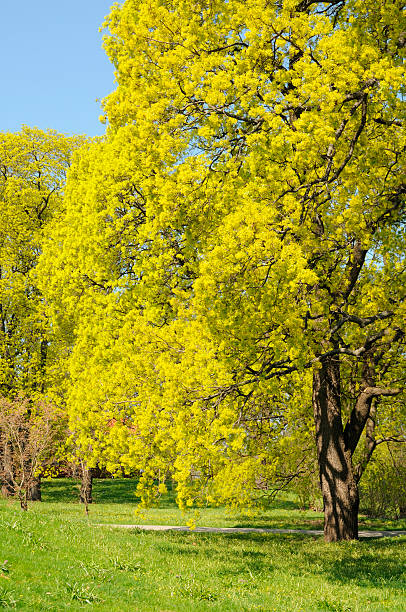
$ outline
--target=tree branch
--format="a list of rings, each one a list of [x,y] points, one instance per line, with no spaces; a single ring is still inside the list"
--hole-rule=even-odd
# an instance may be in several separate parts
[[[373,386],[369,386],[363,389],[357,399],[356,404],[351,413],[344,430],[344,438],[347,449],[353,454],[357,446],[363,430],[370,414],[370,411],[373,398],[381,396],[394,396],[400,393],[400,389],[383,388]]]

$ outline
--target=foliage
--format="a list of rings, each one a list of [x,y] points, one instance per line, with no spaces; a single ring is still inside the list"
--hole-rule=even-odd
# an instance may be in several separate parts
[[[183,507],[215,500],[239,506],[256,502],[281,473],[284,446],[297,439],[297,464],[312,435],[312,378],[331,385],[331,371],[336,368],[337,405],[327,413],[337,426],[334,454],[348,464],[332,467],[335,474],[348,474],[349,482],[337,490],[354,489],[353,508],[357,509],[356,482],[370,457],[368,448],[358,467],[350,462],[377,396],[392,396],[379,404],[371,446],[380,438],[403,436],[404,398],[398,394],[404,381],[405,253],[404,208],[404,17],[402,1],[349,0],[341,2],[226,0],[209,2],[128,0],[112,8],[104,47],[116,68],[118,87],[104,102],[107,132],[106,140],[82,150],[69,177],[65,198],[66,214],[56,226],[41,265],[42,283],[63,327],[74,320],[76,341],[69,360],[71,383],[67,394],[71,422],[90,461],[103,460],[110,470],[143,470],[138,489],[146,505],[165,492],[164,477],[170,471],[178,483],[178,503]],[[326,435],[318,454],[331,443]],[[327,433],[329,427],[316,421],[316,427]]]
[[[51,331],[48,322],[45,304],[35,279],[35,269],[42,247],[45,229],[54,218],[61,214],[63,189],[73,150],[83,142],[82,137],[68,137],[51,130],[44,132],[38,129],[24,126],[19,133],[0,133],[0,339],[0,388],[3,395],[14,397],[21,391],[32,394],[41,394],[50,384],[48,380],[50,365],[55,358],[58,346],[49,344]]]
[[[55,444],[50,438],[59,438],[61,443],[67,431],[66,420],[59,415],[60,422],[40,398],[53,396],[62,405],[62,384],[66,373],[62,366],[67,348],[65,340],[55,335],[55,328],[50,324],[46,303],[39,289],[36,276],[36,267],[50,224],[61,215],[63,208],[63,191],[73,152],[86,141],[83,137],[69,137],[51,130],[45,131],[24,126],[19,133],[0,133],[0,384],[2,420],[1,437],[7,447],[0,446],[0,472],[6,476],[5,487],[8,491],[18,493],[25,506],[25,496],[39,468],[38,460],[44,468],[45,458],[37,456],[42,442],[38,437],[41,431],[46,436],[45,447],[50,444],[55,452]],[[45,423],[51,424],[55,432],[46,432]],[[47,460],[47,469],[51,468],[51,462]],[[60,451],[54,462],[61,459]],[[6,397],[13,401],[7,405]],[[22,396],[30,398],[22,401]],[[3,461],[7,456],[7,466]],[[62,427],[66,430],[62,436]]]
[[[361,509],[365,512],[375,517],[384,516],[397,517],[406,515],[406,458],[405,451],[403,447],[398,448],[392,444],[388,444],[379,448],[368,467],[367,471],[361,485],[360,495]]]

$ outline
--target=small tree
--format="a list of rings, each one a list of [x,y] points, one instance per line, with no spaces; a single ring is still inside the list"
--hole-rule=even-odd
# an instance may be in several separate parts
[[[18,497],[22,509],[27,511],[29,495],[38,475],[52,468],[56,457],[61,451],[65,428],[65,420],[59,410],[44,401],[33,402],[20,396],[13,401],[3,397],[0,398],[0,446],[3,450],[3,459],[0,465],[0,481]]]

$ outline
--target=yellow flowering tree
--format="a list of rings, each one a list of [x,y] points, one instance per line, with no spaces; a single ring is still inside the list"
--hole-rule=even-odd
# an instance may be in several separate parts
[[[327,540],[352,539],[358,536],[358,482],[376,445],[383,440],[404,438],[402,390],[404,357],[405,273],[404,193],[404,73],[405,23],[403,3],[397,0],[281,1],[127,0],[110,13],[105,48],[116,69],[117,89],[104,101],[104,117],[108,124],[105,141],[83,150],[69,178],[65,201],[66,209],[43,260],[41,273],[60,326],[74,322],[76,339],[70,360],[69,412],[89,457],[103,460],[111,468],[142,469],[139,489],[146,503],[163,490],[168,471],[177,479],[179,505],[190,507],[204,498],[244,506],[280,475],[285,447],[305,450],[315,434]]]
[[[14,397],[23,392],[29,395],[42,393],[46,386],[46,370],[54,348],[49,345],[49,330],[45,304],[37,285],[35,271],[48,225],[62,212],[62,193],[73,150],[84,140],[79,137],[67,137],[52,131],[44,132],[36,128],[23,127],[20,133],[0,133],[0,393],[5,396]]]
[[[5,406],[9,406],[0,425],[0,435],[6,440],[4,425],[8,419],[11,426],[21,422],[26,411],[19,414],[17,398],[24,396],[34,403],[49,392],[62,378],[56,365],[66,347],[50,326],[45,302],[36,281],[36,267],[49,225],[61,214],[63,189],[73,150],[83,142],[83,137],[68,137],[51,130],[45,132],[38,129],[25,126],[19,133],[0,133],[0,398]],[[16,446],[11,454],[4,445],[0,442],[0,469],[2,481],[5,473],[6,454],[10,455],[12,464],[20,461],[21,457],[15,454]],[[29,456],[29,442],[27,432],[32,423],[27,416],[27,431],[22,427],[19,441],[21,454]],[[40,499],[39,480],[34,481],[35,467],[32,461],[27,468],[32,468],[30,479],[31,496]],[[23,448],[23,438],[27,438],[27,449]],[[10,417],[14,406],[16,414]],[[11,483],[6,478],[6,486]]]

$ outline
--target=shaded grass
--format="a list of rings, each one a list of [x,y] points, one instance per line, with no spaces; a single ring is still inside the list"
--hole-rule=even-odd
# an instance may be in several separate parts
[[[219,534],[168,532],[157,533],[94,526],[101,519],[113,522],[133,522],[135,501],[132,491],[135,483],[124,481],[96,481],[95,496],[100,502],[91,508],[91,520],[87,521],[80,505],[72,503],[71,484],[55,481],[44,483],[43,491],[44,503],[31,505],[28,513],[22,513],[14,502],[2,500],[0,504],[0,607],[25,611],[55,610],[138,611],[183,612],[198,611],[319,611],[354,612],[387,610],[400,612],[406,609],[406,538],[327,544],[320,539],[297,535],[251,534]],[[300,514],[292,499],[286,499],[278,507],[276,503],[259,521],[278,522],[297,526]],[[222,508],[206,508],[201,523],[235,524],[244,520],[239,517],[226,517]],[[163,523],[176,518],[172,495],[167,497],[167,508],[153,510],[153,519]]]

